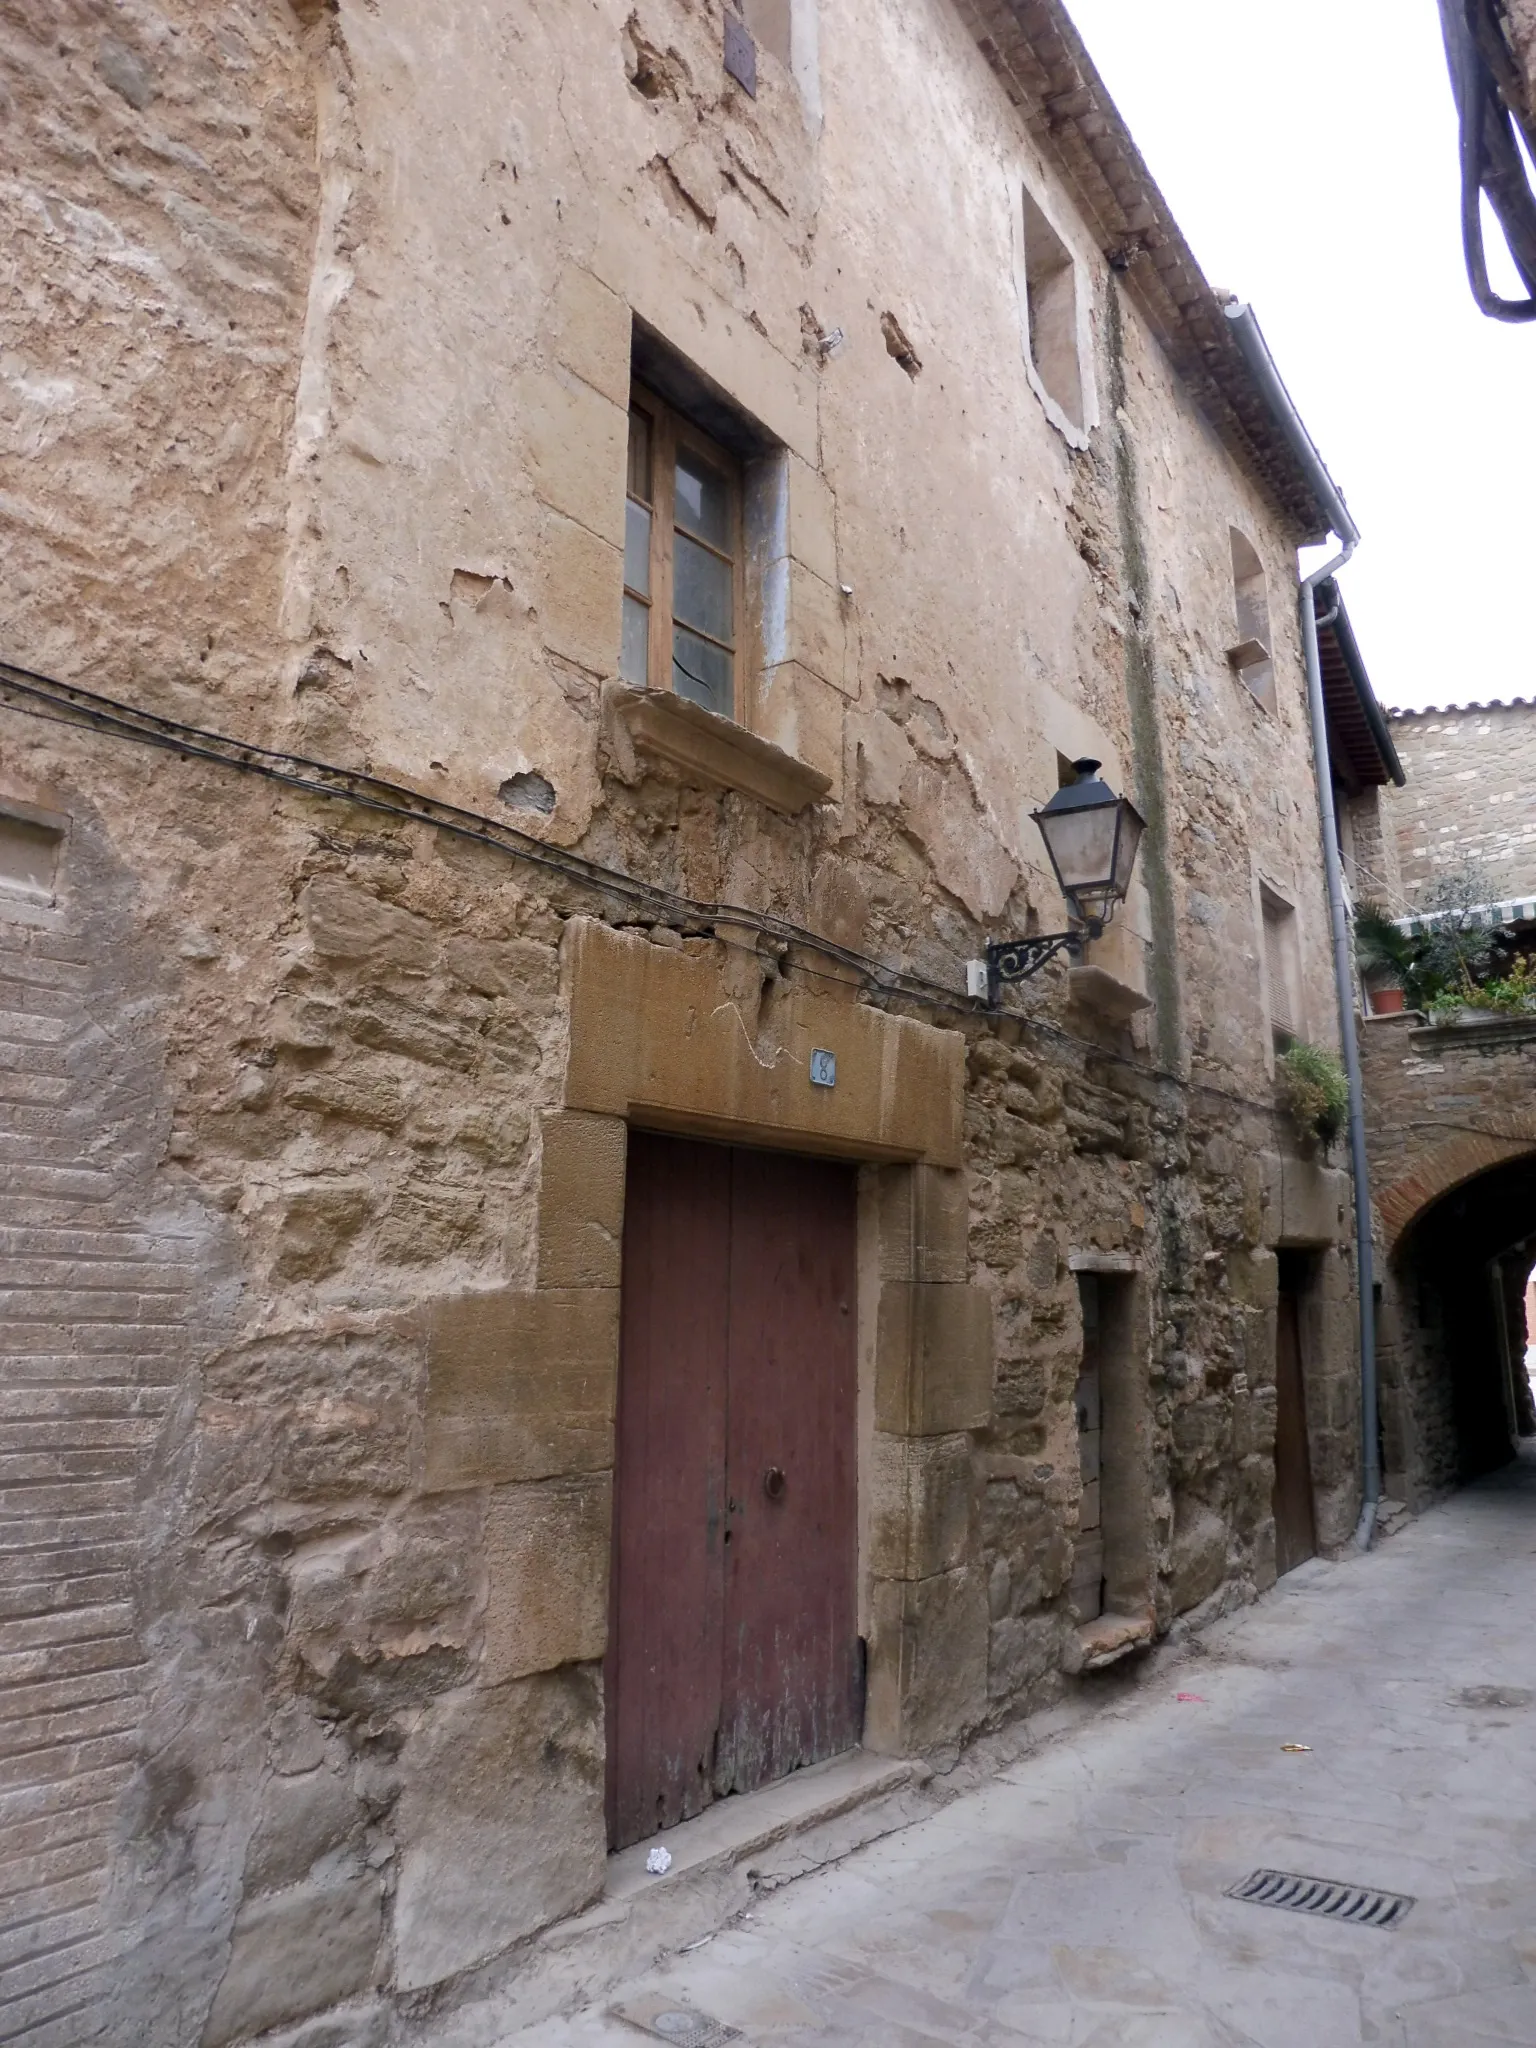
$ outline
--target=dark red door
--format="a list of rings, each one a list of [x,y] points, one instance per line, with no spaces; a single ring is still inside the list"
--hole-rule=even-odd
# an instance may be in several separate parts
[[[607,1665],[609,1838],[620,1847],[695,1814],[715,1796],[747,1789],[850,1747],[859,1739],[860,1683],[855,1599],[856,1515],[855,1187],[852,1169],[825,1162],[636,1134],[629,1140],[611,1620]]]

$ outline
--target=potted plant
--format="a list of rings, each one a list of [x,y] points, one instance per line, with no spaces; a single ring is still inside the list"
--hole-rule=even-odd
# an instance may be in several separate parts
[[[1348,1077],[1338,1059],[1326,1050],[1296,1040],[1279,1057],[1279,1076],[1287,1107],[1302,1137],[1318,1140],[1327,1151],[1345,1128],[1349,1110]]]
[[[1407,985],[1415,967],[1415,945],[1381,906],[1369,902],[1359,905],[1354,922],[1356,960],[1362,976],[1371,1015],[1399,1014],[1404,1010],[1407,998]]]

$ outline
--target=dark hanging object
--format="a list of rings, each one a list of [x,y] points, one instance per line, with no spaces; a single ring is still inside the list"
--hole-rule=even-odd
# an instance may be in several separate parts
[[[756,98],[757,82],[755,42],[744,23],[727,10],[724,17],[724,68],[749,96]]]
[[[1511,322],[1536,321],[1536,202],[1519,142],[1536,153],[1536,125],[1525,103],[1518,67],[1503,30],[1495,0],[1440,0],[1443,34],[1460,127],[1463,244],[1470,285],[1479,310],[1490,317]],[[1487,271],[1482,211],[1484,195],[1502,231],[1516,269],[1530,296],[1524,299],[1507,300],[1493,290]]]

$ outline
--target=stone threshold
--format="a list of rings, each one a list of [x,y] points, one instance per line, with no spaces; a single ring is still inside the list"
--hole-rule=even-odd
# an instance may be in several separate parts
[[[455,2011],[454,2048],[494,2048],[515,2031],[601,1996],[653,1967],[661,1957],[703,1941],[749,1909],[757,1898],[928,1816],[952,1796],[926,1762],[855,1750],[746,1795],[731,1795],[693,1820],[609,1857],[602,1897],[585,1911],[542,1930],[504,1957],[455,1983],[428,2005]],[[644,1870],[647,1852],[662,1844],[674,1858],[667,1874],[655,1877]]]
[[[856,1749],[744,1795],[732,1795],[713,1804],[696,1818],[609,1856],[603,1903],[632,1899],[639,1893],[680,1882],[716,1865],[724,1867],[779,1844],[796,1831],[837,1820],[895,1794],[926,1785],[933,1775],[930,1766],[913,1760],[895,1759]],[[647,1855],[662,1846],[672,1855],[671,1869],[659,1876],[646,1871]],[[747,1871],[749,1879],[762,1873]]]

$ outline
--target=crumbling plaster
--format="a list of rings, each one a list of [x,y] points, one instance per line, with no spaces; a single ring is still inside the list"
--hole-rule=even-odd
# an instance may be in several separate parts
[[[872,1740],[925,1749],[1052,1695],[1081,1656],[1067,1594],[1081,1488],[1072,1397],[1082,1346],[1075,1259],[1139,1273],[1148,1431],[1144,1537],[1155,1622],[1248,1596],[1269,1580],[1276,1217],[1258,1161],[1275,1153],[1252,874],[1295,888],[1314,1036],[1331,1034],[1289,531],[1192,408],[1134,312],[1097,256],[1083,281],[1103,420],[1084,451],[1067,444],[1024,377],[1010,225],[1025,177],[1083,253],[1092,241],[947,0],[857,0],[820,14],[816,108],[768,50],[750,103],[722,75],[715,0],[422,14],[403,5],[76,8],[49,37],[7,18],[7,79],[24,116],[13,354],[35,422],[14,526],[25,575],[7,649],[33,666],[494,813],[514,774],[546,776],[554,811],[505,813],[530,831],[692,895],[769,909],[952,986],[987,934],[1062,917],[1029,813],[1056,787],[1056,756],[1092,753],[1158,817],[1165,872],[1157,910],[1144,875],[1099,957],[1124,979],[1177,997],[1175,1045],[1069,1005],[1056,974],[1020,994],[1019,1020],[853,1011],[848,1043],[919,1046],[960,1107],[932,1145],[882,1096],[835,1139],[900,1207],[929,1153],[964,1207],[881,1231],[860,1306],[864,1352],[963,1377],[965,1399],[918,1414],[908,1379],[871,1394],[865,1592],[876,1654]],[[421,1991],[506,1955],[602,1882],[600,1654],[625,1115],[647,1098],[574,1086],[611,1047],[571,1041],[581,919],[619,916],[611,900],[440,832],[6,713],[0,795],[83,816],[125,881],[109,901],[134,967],[102,953],[89,1028],[109,1034],[134,989],[153,992],[142,1089],[94,1143],[143,1155],[150,1202],[192,1217],[204,1260],[179,1328],[179,1377],[136,1470],[135,1597],[148,1703],[122,1731],[125,1782],[100,1913],[121,1947],[116,2039],[229,2043],[346,1998]],[[617,649],[623,441],[632,318],[673,345],[786,451],[790,658],[774,668],[790,736],[834,788],[799,819],[616,757],[601,720]],[[855,1000],[818,954],[664,924],[618,941],[656,983],[697,975],[771,1063],[802,1018]],[[1266,714],[1230,672],[1229,524],[1250,534],[1269,573],[1279,704]],[[1325,1261],[1321,1449],[1352,1439],[1339,1207],[1303,1232]],[[90,866],[68,864],[58,913],[76,945],[101,915]],[[1348,1531],[1352,1465],[1320,1468],[1325,1541]],[[806,1125],[758,1091],[742,1135],[806,1143]],[[890,312],[922,365],[904,368],[881,332]],[[571,1582],[555,1612],[522,1589]]]

